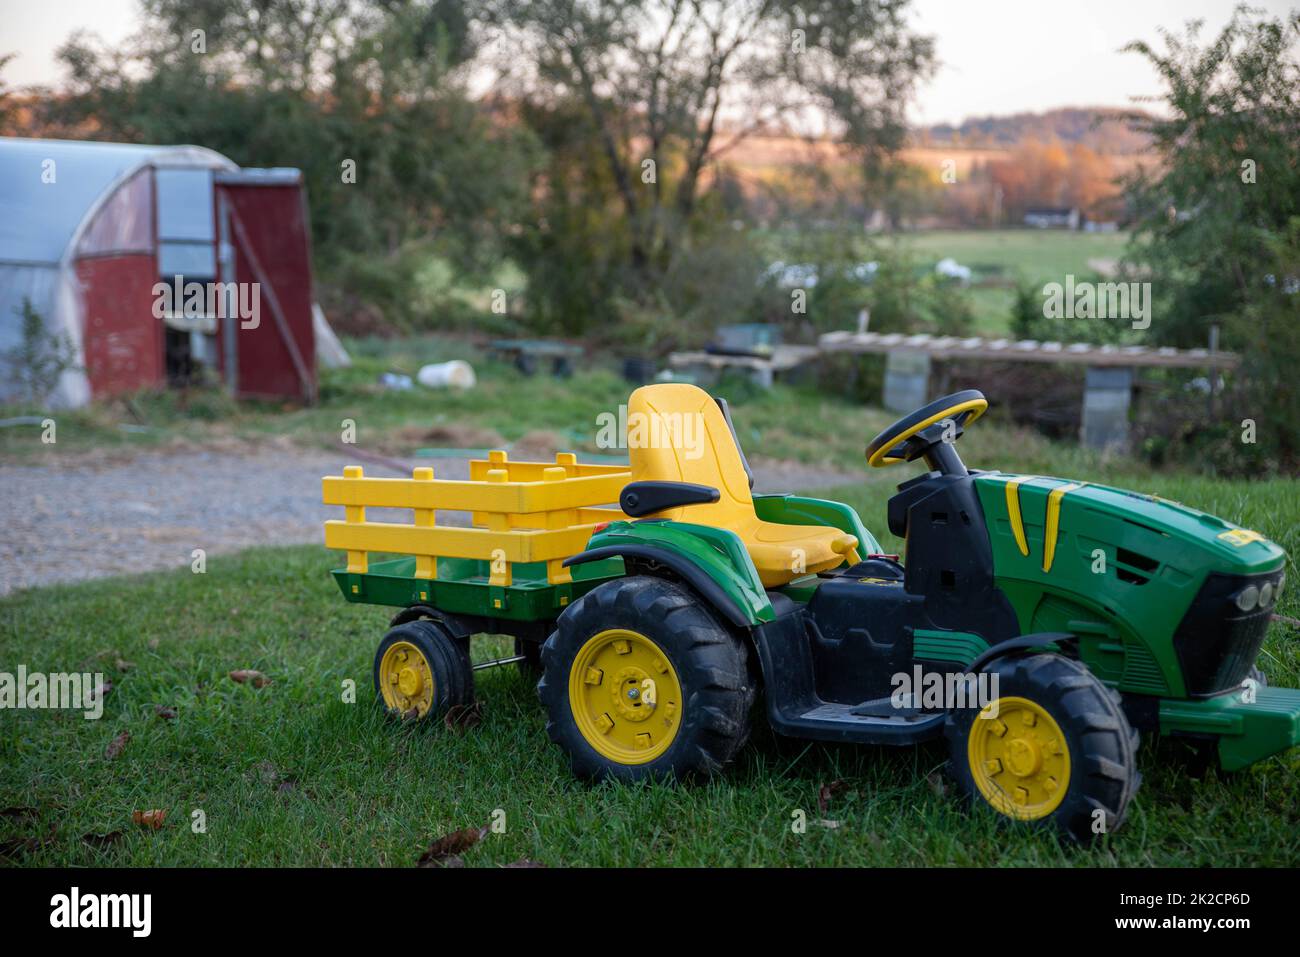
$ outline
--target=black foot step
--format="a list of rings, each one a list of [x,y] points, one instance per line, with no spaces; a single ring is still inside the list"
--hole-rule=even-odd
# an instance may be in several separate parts
[[[899,707],[891,696],[866,701],[853,707],[850,713],[857,717],[930,716],[941,713],[938,711],[921,708],[910,705]]]
[[[888,710],[882,710],[878,713],[859,713],[865,705],[825,703],[800,715],[800,720],[831,721],[857,725],[880,724],[894,726],[905,726],[930,720],[936,717],[936,713],[919,711],[914,709],[894,709],[887,698],[880,699]],[[864,704],[873,706],[879,702],[872,701]]]

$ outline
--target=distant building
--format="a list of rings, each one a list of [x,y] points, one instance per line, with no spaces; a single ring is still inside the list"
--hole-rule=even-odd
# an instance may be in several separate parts
[[[1023,221],[1026,226],[1042,229],[1061,229],[1078,230],[1081,218],[1078,208],[1068,207],[1033,207],[1026,210]]]
[[[11,352],[22,340],[22,312],[28,305],[41,317],[46,333],[63,338],[71,348],[75,366],[64,372],[51,398],[57,406],[80,406],[92,399],[185,380],[197,366],[212,370],[234,395],[315,399],[316,367],[308,222],[301,173],[295,169],[242,169],[222,154],[196,146],[149,146],[0,137],[0,353]],[[0,378],[0,402],[14,397],[10,385]]]

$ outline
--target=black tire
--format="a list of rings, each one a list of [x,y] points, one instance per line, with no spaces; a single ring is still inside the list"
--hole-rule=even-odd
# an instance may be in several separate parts
[[[1003,658],[991,662],[984,670],[998,676],[998,698],[1024,697],[1046,711],[1059,727],[1068,748],[1069,765],[1068,786],[1058,806],[1046,816],[1027,822],[1037,826],[1055,826],[1065,836],[1084,843],[1120,828],[1140,781],[1136,760],[1139,738],[1124,714],[1119,694],[1104,685],[1080,663],[1055,654],[1036,654]],[[950,712],[944,729],[950,752],[949,771],[970,799],[999,811],[1009,821],[1020,820],[987,800],[976,783],[970,760],[971,729],[981,709],[973,707]],[[1103,813],[1103,828],[1093,829],[1097,811]]]
[[[547,734],[568,755],[573,773],[582,778],[632,781],[650,778],[683,778],[716,773],[733,758],[748,737],[750,711],[756,690],[749,674],[747,648],[692,591],[683,585],[650,576],[634,576],[603,583],[566,609],[542,650],[543,675],[537,691],[547,711]],[[646,763],[625,763],[598,752],[580,730],[570,702],[569,677],[581,651],[593,637],[612,629],[632,631],[649,640],[670,663],[680,685],[681,703],[675,733],[665,751]]]
[[[438,623],[430,620],[416,620],[393,627],[380,642],[375,655],[372,672],[377,700],[381,708],[396,717],[407,717],[410,712],[405,712],[386,701],[381,679],[381,666],[385,655],[391,646],[399,642],[405,642],[415,647],[422,656],[432,677],[433,689],[431,706],[417,716],[421,721],[441,717],[452,707],[470,705],[474,699],[473,673],[467,648]]]

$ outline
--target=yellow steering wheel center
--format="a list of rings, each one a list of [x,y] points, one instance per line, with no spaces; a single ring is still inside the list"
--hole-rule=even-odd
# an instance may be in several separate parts
[[[1022,820],[1033,820],[1049,816],[1063,801],[1069,785],[1071,766],[1067,740],[1059,725],[1048,711],[1036,702],[1020,697],[1003,697],[983,709],[973,722],[968,739],[968,761],[973,780],[982,796],[1000,813]]]
[[[968,426],[982,416],[989,406],[985,398],[976,398],[957,403],[936,413],[901,432],[887,444],[877,449],[868,458],[868,464],[872,467],[885,467],[906,461],[903,457],[890,455],[891,451],[929,427],[948,418],[954,418],[963,414],[967,414],[963,427]]]
[[[569,676],[569,702],[576,726],[588,744],[603,757],[622,765],[647,764],[667,751],[681,726],[682,694],[679,678],[666,654],[648,637],[628,629],[609,629],[592,636],[576,654]]]
[[[390,709],[406,714],[414,709],[418,717],[423,717],[433,706],[435,687],[432,669],[428,661],[418,647],[409,642],[397,641],[387,648],[380,662],[380,690],[385,703]]]

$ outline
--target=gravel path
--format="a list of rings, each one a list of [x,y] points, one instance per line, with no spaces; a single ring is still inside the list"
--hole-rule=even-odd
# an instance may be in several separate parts
[[[235,454],[222,449],[139,453],[127,461],[18,465],[0,464],[0,528],[0,594],[32,586],[189,565],[194,548],[202,548],[209,556],[253,546],[321,542],[323,521],[341,517],[341,509],[320,503],[320,478],[359,462],[356,456],[285,446]],[[779,492],[814,489],[860,481],[861,477],[832,473],[791,463],[754,463],[756,491]],[[412,464],[432,464],[439,478],[467,478],[468,460],[440,459]],[[369,476],[392,476],[397,470],[361,460]],[[385,510],[371,509],[367,517],[383,521]],[[404,517],[390,520],[409,521],[409,512],[391,511]]]

